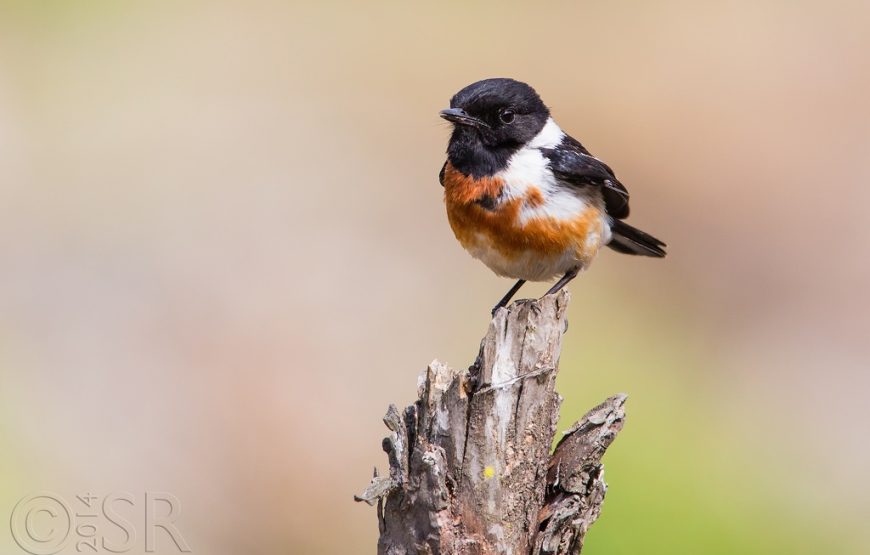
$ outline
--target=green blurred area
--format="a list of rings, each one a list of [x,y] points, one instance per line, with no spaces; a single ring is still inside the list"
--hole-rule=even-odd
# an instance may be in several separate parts
[[[473,360],[493,303],[510,287],[461,250],[448,230],[438,182],[448,131],[436,114],[459,88],[482,77],[511,76],[534,84],[562,126],[613,167],[632,193],[632,222],[669,242],[666,260],[640,260],[607,252],[574,283],[558,386],[563,398],[561,431],[612,393],[629,393],[627,425],[604,459],[609,488],[601,519],[589,532],[585,553],[867,553],[870,489],[868,299],[870,229],[864,226],[870,151],[870,9],[865,2],[672,2],[368,4],[269,2],[0,2],[0,412],[0,516],[33,491],[171,491],[184,504],[182,527],[196,554],[373,552],[378,528],[373,510],[350,501],[386,461],[380,447],[385,407],[412,401],[417,375],[434,356],[458,366]],[[0,552],[19,553],[8,531],[0,534]],[[547,290],[535,284],[522,292],[530,296]],[[157,553],[177,552],[164,542]]]
[[[564,398],[559,429],[565,430],[589,409],[612,393],[629,391],[626,426],[604,458],[606,479],[609,487],[601,519],[590,531],[584,552],[594,554],[649,553],[820,553],[845,544],[834,530],[817,527],[816,515],[784,502],[782,485],[770,478],[790,462],[766,457],[747,449],[747,443],[723,415],[714,413],[716,387],[708,375],[716,370],[697,347],[698,334],[650,309],[647,313],[622,307],[621,312],[633,317],[613,317],[606,332],[573,307],[568,338],[560,365],[558,389]],[[620,307],[618,298],[606,298],[591,302],[585,309],[594,314]],[[765,434],[762,422],[753,433]]]

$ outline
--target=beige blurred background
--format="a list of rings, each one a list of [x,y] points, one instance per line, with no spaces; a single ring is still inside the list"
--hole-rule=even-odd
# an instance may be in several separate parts
[[[510,285],[464,253],[449,232],[437,180],[449,130],[436,114],[459,88],[482,77],[509,76],[534,84],[562,126],[613,167],[632,192],[633,223],[667,240],[670,256],[662,261],[606,253],[572,286],[571,324],[562,358],[563,427],[612,392],[630,393],[628,425],[605,459],[611,492],[583,553],[866,553],[870,548],[870,299],[866,290],[870,274],[870,5],[866,2],[768,2],[624,2],[431,4],[239,2],[0,2],[0,517],[7,522],[18,499],[44,489],[71,499],[79,493],[170,491],[182,505],[177,524],[194,553],[214,555],[373,553],[377,530],[374,510],[352,502],[376,465],[385,468],[380,420],[388,404],[411,402],[418,374],[433,357],[461,366],[471,361],[492,305]],[[135,503],[136,549],[144,552],[141,500]],[[0,540],[2,553],[21,553],[5,525]],[[178,552],[158,531],[156,553]]]

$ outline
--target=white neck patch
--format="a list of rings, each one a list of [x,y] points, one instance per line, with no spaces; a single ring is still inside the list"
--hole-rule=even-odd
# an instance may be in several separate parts
[[[550,219],[560,221],[570,221],[582,214],[590,204],[596,206],[602,203],[599,193],[581,188],[560,185],[550,169],[541,149],[556,148],[566,135],[550,117],[542,130],[530,141],[512,156],[506,168],[497,174],[503,181],[505,186],[503,192],[506,198],[525,198],[533,187],[544,197],[544,203],[540,205],[523,204],[520,214],[520,223],[524,224],[535,219]]]
[[[548,118],[547,122],[538,134],[525,145],[512,155],[506,168],[496,175],[504,180],[505,186],[504,194],[509,198],[519,198],[525,196],[529,187],[533,186],[546,196],[557,190],[554,175],[547,169],[547,162],[540,149],[547,148],[555,148],[562,140],[565,135],[552,118]]]
[[[555,148],[561,141],[565,134],[550,116],[541,131],[526,145],[530,148]]]

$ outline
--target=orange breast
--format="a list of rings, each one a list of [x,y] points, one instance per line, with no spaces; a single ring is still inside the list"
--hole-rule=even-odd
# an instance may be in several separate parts
[[[525,222],[520,221],[523,208],[538,208],[544,206],[545,200],[540,190],[534,187],[526,187],[524,197],[498,201],[493,210],[488,209],[478,201],[487,196],[497,199],[506,185],[497,177],[475,179],[464,175],[447,163],[444,176],[445,200],[449,222],[459,242],[472,253],[488,248],[495,249],[505,261],[525,259],[530,253],[542,258],[562,258],[573,254],[578,264],[585,265],[594,257],[600,247],[600,238],[602,234],[602,212],[591,204],[581,213],[570,219],[558,219],[544,216],[528,218]],[[586,241],[593,232],[599,239],[595,241]]]

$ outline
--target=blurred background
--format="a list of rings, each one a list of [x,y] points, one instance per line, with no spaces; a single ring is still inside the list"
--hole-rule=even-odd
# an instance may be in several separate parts
[[[471,363],[493,306],[509,286],[460,249],[447,225],[438,178],[449,129],[436,115],[458,89],[482,77],[509,76],[534,84],[562,126],[614,168],[632,193],[632,223],[668,241],[669,257],[662,261],[605,253],[571,287],[570,325],[561,360],[562,429],[611,393],[628,392],[628,424],[605,458],[610,489],[601,519],[589,533],[585,554],[866,553],[870,550],[870,295],[870,231],[865,214],[870,201],[870,4],[864,1],[488,3],[468,4],[209,2],[0,2],[0,515],[6,521],[20,498],[47,489],[74,506],[76,494],[130,493],[135,507],[119,506],[138,532],[132,552],[144,552],[143,494],[171,491],[182,508],[176,523],[193,552],[215,555],[373,553],[378,533],[374,510],[351,500],[369,481],[373,465],[386,468],[381,418],[390,402],[405,405],[414,399],[417,376],[435,356],[457,367]],[[5,526],[0,552],[22,554]],[[179,552],[159,530],[155,553]],[[111,541],[124,539],[118,528],[105,527]],[[538,284],[522,292],[539,296],[548,285]]]

